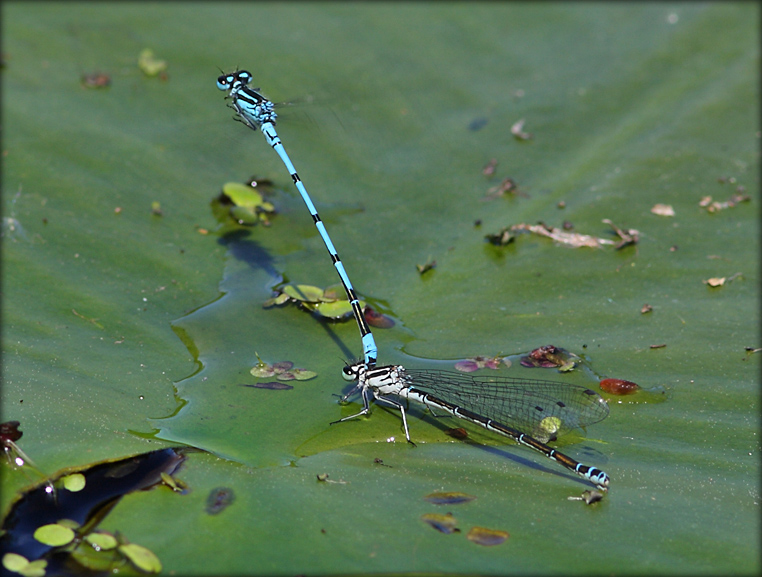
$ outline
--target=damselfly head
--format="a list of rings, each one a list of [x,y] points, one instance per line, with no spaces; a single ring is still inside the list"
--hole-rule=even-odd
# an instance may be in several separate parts
[[[353,381],[358,379],[365,366],[364,362],[359,361],[354,363],[346,365],[342,370],[342,377],[347,381]]]
[[[253,78],[250,72],[243,70],[220,75],[217,80],[217,87],[221,90],[229,90],[238,89],[249,84]]]
[[[223,90],[229,90],[232,86],[232,84],[235,79],[234,74],[223,74],[218,77],[217,81],[217,85],[218,89]]]

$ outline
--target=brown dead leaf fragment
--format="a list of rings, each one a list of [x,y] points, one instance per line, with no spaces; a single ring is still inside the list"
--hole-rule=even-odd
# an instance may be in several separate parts
[[[651,208],[651,212],[656,215],[663,216],[671,217],[675,216],[675,212],[673,206],[669,205],[658,203]]]
[[[378,328],[392,328],[395,324],[393,319],[367,305],[363,311],[364,316],[369,325]]]
[[[509,227],[505,227],[496,233],[484,235],[486,239],[492,244],[498,246],[504,246],[514,241],[516,237],[512,232]]]
[[[564,349],[550,345],[545,345],[532,350],[528,355],[521,357],[520,364],[525,367],[532,368],[551,368],[560,367],[562,371],[566,367],[568,371],[576,365],[575,358],[577,356],[570,353]]]
[[[705,284],[711,287],[718,287],[723,286],[727,282],[731,282],[743,274],[739,272],[729,277],[716,277],[707,279],[702,281]]]
[[[429,271],[434,269],[437,265],[436,260],[429,259],[426,263],[422,264],[416,264],[416,268],[421,275]]]
[[[653,309],[651,305],[647,304],[644,304],[640,311],[642,315],[643,314],[650,313]]]
[[[574,248],[586,247],[595,248],[601,248],[601,245],[613,245],[614,241],[577,233],[567,232],[557,228],[553,228],[541,223],[537,225],[529,225],[521,223],[511,227],[511,231],[524,231],[550,238],[559,243]]]
[[[610,394],[617,395],[628,395],[633,394],[640,390],[640,386],[631,381],[614,378],[605,378],[600,381],[599,385],[602,390]]]
[[[639,231],[635,229],[629,229],[625,230],[618,228],[610,219],[603,219],[602,223],[608,224],[612,227],[621,240],[615,247],[616,250],[620,250],[626,246],[637,244],[639,241]]]
[[[704,196],[699,202],[699,206],[706,209],[710,214],[734,207],[737,203],[750,201],[751,197],[749,195],[737,193],[737,194],[732,195],[730,199],[724,202],[713,201],[712,196]]]

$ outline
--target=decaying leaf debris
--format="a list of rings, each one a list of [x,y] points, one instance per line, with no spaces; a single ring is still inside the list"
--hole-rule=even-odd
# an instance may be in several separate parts
[[[714,277],[701,281],[711,287],[718,287],[722,286],[727,282],[731,282],[738,277],[743,275],[740,271],[729,277]]]
[[[493,244],[500,246],[506,245],[516,239],[516,233],[527,232],[550,238],[560,244],[574,248],[586,247],[595,248],[600,248],[604,245],[615,245],[616,250],[632,244],[636,244],[639,240],[639,231],[632,229],[621,229],[614,225],[609,219],[605,219],[601,222],[609,224],[620,238],[620,243],[611,240],[568,231],[554,227],[550,227],[543,223],[532,225],[521,223],[504,228],[496,233],[485,235],[486,239]]]
[[[730,199],[724,202],[713,201],[712,197],[708,195],[703,197],[699,202],[699,206],[706,209],[708,213],[713,213],[733,207],[738,203],[750,201],[751,197],[745,194],[736,193],[732,195]]]

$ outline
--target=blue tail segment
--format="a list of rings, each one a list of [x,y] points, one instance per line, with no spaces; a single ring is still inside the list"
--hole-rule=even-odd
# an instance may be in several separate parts
[[[272,102],[248,86],[252,79],[251,73],[242,70],[219,76],[217,80],[217,87],[221,90],[228,91],[228,96],[232,101],[231,106],[237,114],[240,121],[253,130],[261,130],[267,142],[277,153],[286,167],[293,181],[308,209],[329,253],[345,290],[361,335],[365,365],[369,368],[375,367],[377,359],[377,347],[353,287],[335,248],[319,215],[307,191],[275,130],[276,113]]]

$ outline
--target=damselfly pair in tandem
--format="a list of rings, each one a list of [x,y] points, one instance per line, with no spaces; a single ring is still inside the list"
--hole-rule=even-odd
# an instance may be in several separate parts
[[[560,435],[601,421],[609,414],[609,406],[599,394],[585,387],[556,382],[521,378],[474,376],[456,372],[410,369],[400,366],[376,367],[377,347],[349,278],[324,226],[275,129],[276,114],[274,104],[255,89],[248,87],[253,77],[248,71],[242,70],[219,76],[217,82],[218,89],[226,91],[239,120],[253,130],[262,132],[267,142],[279,155],[301,195],[326,246],[350,301],[361,335],[365,360],[346,366],[343,370],[344,379],[358,382],[341,401],[357,393],[361,395],[363,406],[362,411],[334,422],[342,422],[370,413],[370,403],[375,400],[400,410],[406,439],[411,442],[404,405],[397,399],[416,401],[429,408],[435,414],[437,410],[469,421],[509,438],[546,456],[605,491],[609,483],[609,476],[598,468],[582,464],[546,444]]]

